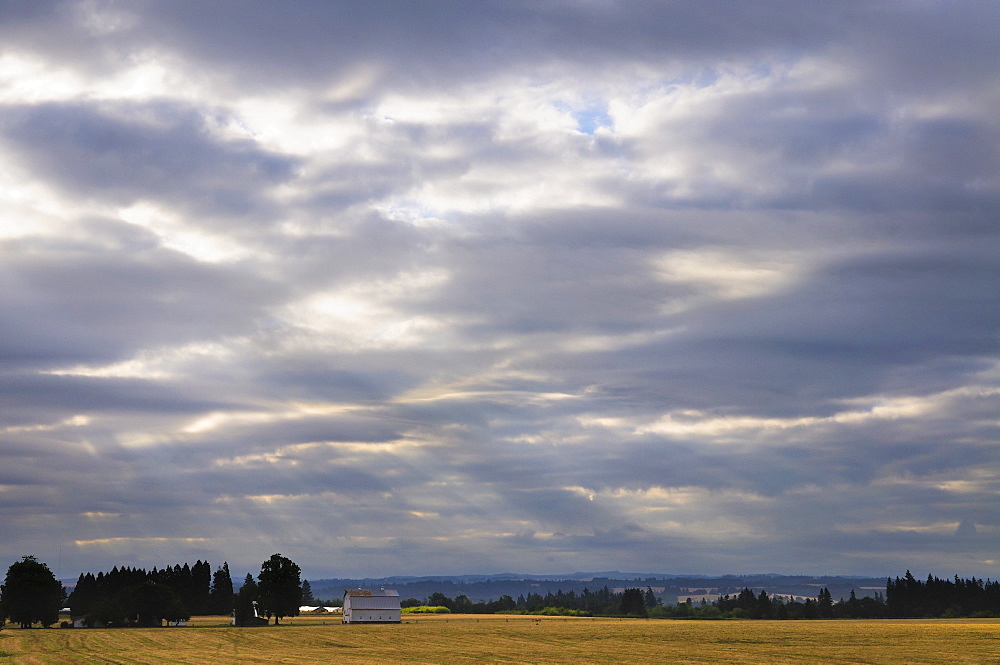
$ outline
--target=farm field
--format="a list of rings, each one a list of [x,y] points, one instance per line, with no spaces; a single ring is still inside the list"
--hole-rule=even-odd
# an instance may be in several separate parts
[[[336,617],[296,617],[277,627],[231,628],[224,617],[198,617],[188,627],[151,629],[22,629],[8,627],[0,632],[0,663],[180,663],[542,663],[830,663],[859,664],[1000,663],[1000,619],[963,620],[803,621],[686,621],[510,616],[441,615],[408,617],[399,625],[342,625]]]

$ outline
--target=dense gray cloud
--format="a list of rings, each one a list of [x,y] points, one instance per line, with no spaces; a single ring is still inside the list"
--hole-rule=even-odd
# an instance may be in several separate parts
[[[747,572],[998,574],[1000,311],[993,302],[1000,277],[1000,80],[994,64],[1000,13],[987,3],[613,3],[600,1],[510,3],[124,3],[92,1],[5,3],[0,14],[0,243],[0,556],[58,560],[63,577],[120,564],[149,566],[199,558],[249,571],[277,550],[299,562],[308,577],[520,571],[625,570],[708,573]]]
[[[125,203],[140,199],[182,200],[194,206],[193,213],[211,219],[219,214],[245,217],[266,205],[257,195],[260,188],[290,178],[293,160],[266,154],[248,140],[219,142],[206,135],[206,120],[199,109],[178,108],[168,103],[136,105],[113,104],[106,110],[95,104],[47,104],[4,109],[6,144],[19,153],[20,160],[75,195]]]

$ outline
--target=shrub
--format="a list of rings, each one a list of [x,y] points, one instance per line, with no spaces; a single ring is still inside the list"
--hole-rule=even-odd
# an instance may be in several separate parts
[[[419,613],[436,614],[449,614],[452,612],[449,608],[442,606],[418,606],[416,607],[411,607],[401,608],[401,612],[405,614]]]

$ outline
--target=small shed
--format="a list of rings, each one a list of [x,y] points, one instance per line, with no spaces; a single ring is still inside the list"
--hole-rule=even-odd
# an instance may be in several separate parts
[[[343,602],[343,623],[401,623],[401,613],[400,600],[398,591],[381,589],[375,591],[357,588],[345,590]]]

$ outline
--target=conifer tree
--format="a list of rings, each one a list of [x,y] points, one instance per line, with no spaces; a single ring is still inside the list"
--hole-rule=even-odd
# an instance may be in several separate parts
[[[825,587],[820,590],[818,597],[817,611],[819,618],[831,618],[833,614],[833,603],[831,594],[828,588]]]
[[[621,599],[621,613],[626,615],[635,616],[646,616],[647,614],[642,591],[637,588],[627,588],[623,593]]]
[[[258,586],[252,575],[248,573],[240,589],[236,595],[234,601],[234,621],[237,626],[250,626],[256,623],[256,615],[254,606],[254,602],[258,600]]]
[[[229,614],[233,609],[234,594],[232,581],[227,561],[223,565],[216,570],[212,577],[212,585],[209,597],[209,612],[213,614]]]
[[[303,605],[314,606],[318,603],[313,595],[310,584],[308,580],[302,580],[302,593],[301,602]]]

